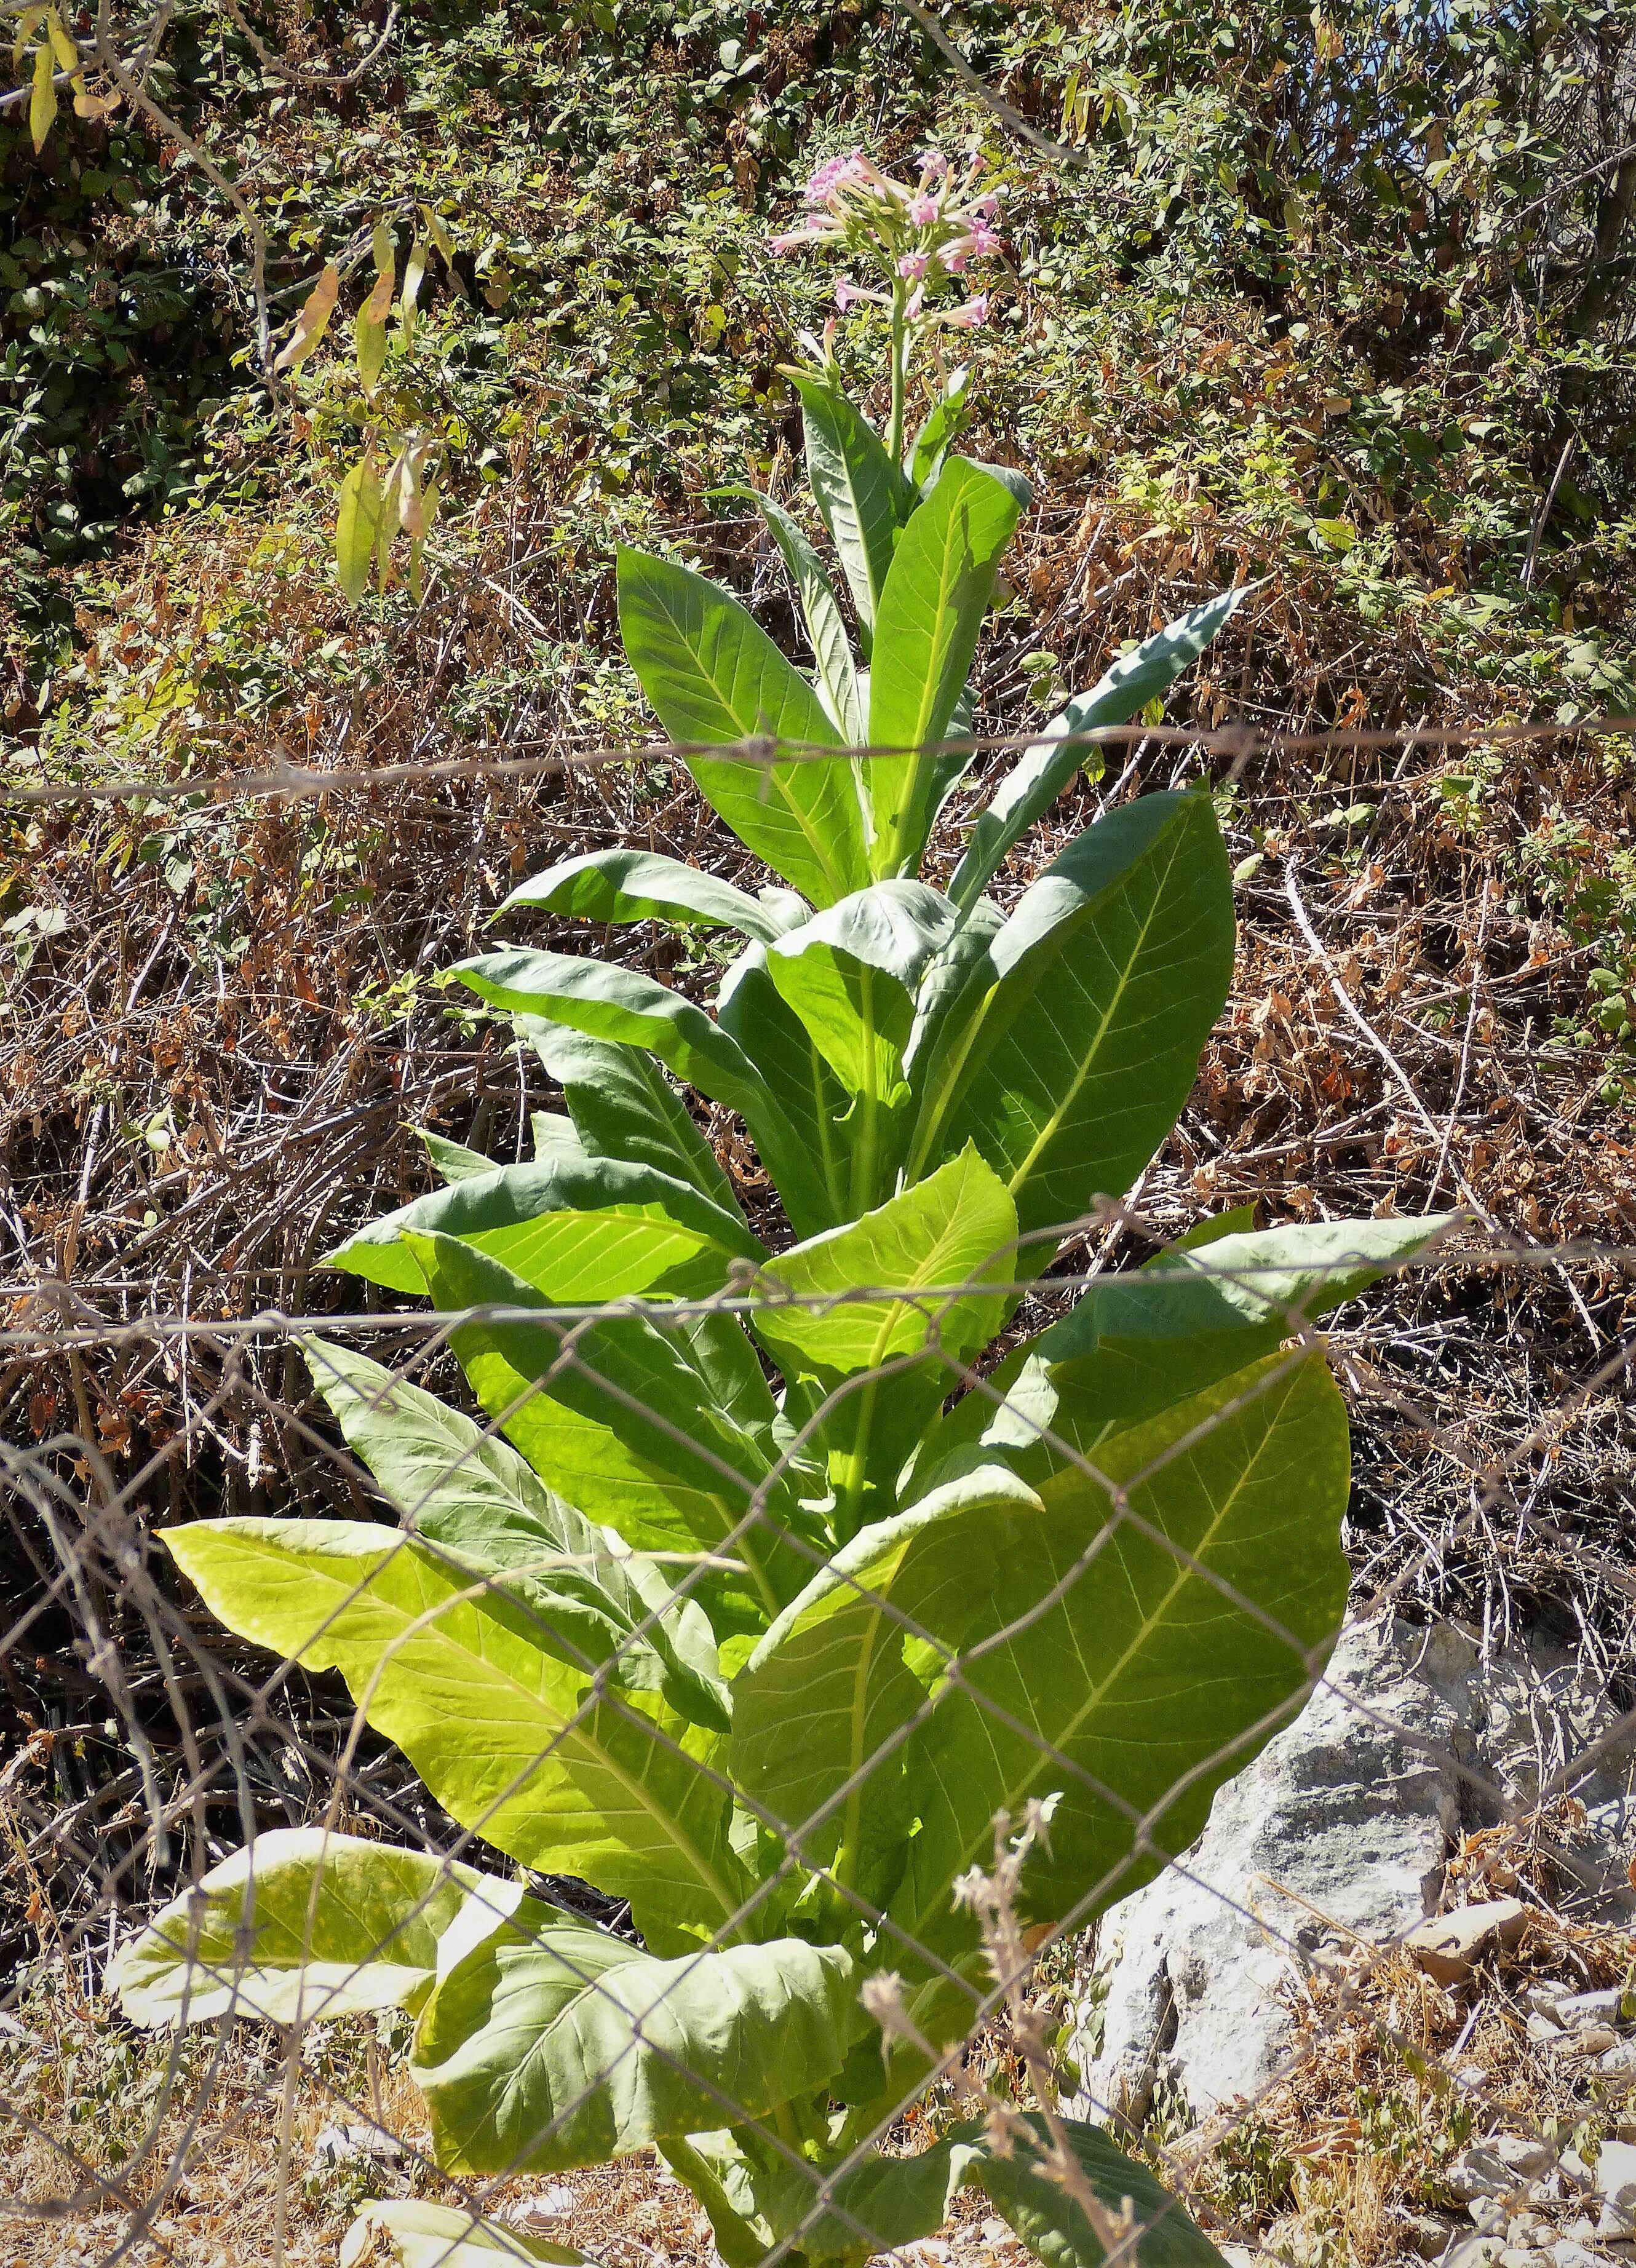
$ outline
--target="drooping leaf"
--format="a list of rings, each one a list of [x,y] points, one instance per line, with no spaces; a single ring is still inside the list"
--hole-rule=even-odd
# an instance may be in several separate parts
[[[518,1031],[533,1047],[549,1076],[561,1084],[576,1134],[590,1155],[647,1166],[687,1182],[718,1205],[736,1215],[741,1210],[730,1182],[710,1145],[661,1066],[644,1049],[602,1042],[540,1018],[518,1017]]]
[[[163,1542],[217,1616],[246,1638],[314,1669],[338,1668],[369,1722],[402,1750],[437,1800],[462,1824],[527,1867],[576,1874],[630,1900],[647,1942],[669,1951],[708,1937],[738,1910],[745,1888],[727,1839],[728,1797],[707,1765],[719,1737],[695,1730],[644,1694],[595,1697],[584,1673],[569,1668],[541,1643],[531,1610],[492,1584],[475,1584],[441,1555],[390,1528],[351,1521],[239,1519],[206,1521],[163,1531]]]
[[[1301,1697],[1339,1624],[1348,1579],[1338,1536],[1350,1479],[1345,1410],[1321,1353],[1274,1355],[1110,1440],[1087,1472],[1072,1466],[1038,1491],[1043,1509],[994,1516],[996,1575],[976,1622],[958,1593],[959,1624],[944,1641],[933,1597],[917,1617],[932,1638],[964,1649],[961,1669],[909,1742],[905,1768],[917,1793],[920,1823],[890,1912],[910,1938],[936,1955],[971,1945],[975,1925],[949,1912],[950,1881],[991,1854],[994,1816],[1056,1793],[1048,1849],[1036,1845],[1023,1878],[1027,1919],[1091,1918],[1097,1906],[1134,1887],[1201,1829],[1212,1795]]]
[[[764,942],[777,936],[784,924],[758,900],[701,869],[659,854],[627,847],[593,850],[559,864],[517,887],[496,910],[495,920],[520,909],[546,910],[608,924],[655,919],[684,926],[728,926]]]
[[[334,262],[328,263],[301,307],[291,337],[275,361],[276,373],[298,369],[320,343],[337,304],[340,279],[338,268]]]
[[[515,1014],[540,1017],[603,1041],[648,1049],[679,1078],[750,1119],[769,1108],[770,1100],[754,1066],[712,1019],[682,995],[637,970],[572,955],[510,947],[457,963],[452,972],[484,999]]]
[[[787,2246],[793,2256],[821,2264],[854,2262],[903,2250],[947,2226],[962,2190],[979,2189],[1049,2268],[1101,2268],[1105,2256],[1084,2213],[1042,2163],[1050,2139],[1037,2111],[1020,2114],[1035,2132],[1033,2149],[1020,2137],[1012,2157],[999,2158],[982,2121],[963,2122],[932,2146],[910,2157],[871,2154],[856,2165],[800,2165],[745,2147],[742,2137],[723,2133],[694,2138],[688,2154],[704,2156],[725,2202],[765,2231],[767,2250]],[[1099,2199],[1116,2215],[1129,2198],[1136,2225],[1118,2259],[1146,2268],[1223,2268],[1221,2257],[1178,2203],[1146,2167],[1124,2155],[1101,2129],[1064,2119],[1069,2146]]]
[[[861,2023],[853,1962],[844,1951],[786,1938],[664,1961],[608,1934],[563,1922],[550,1909],[529,1901],[492,1940],[445,1977],[419,2023],[411,2072],[428,2101],[439,2162],[459,2171],[519,2173],[598,2163],[721,2120],[761,2118],[794,2096],[810,2095],[839,2068]]]
[[[1075,838],[1024,895],[964,984],[917,1080],[919,1108],[905,1172],[912,1179],[972,1138],[1013,1192],[1024,1234],[1084,1217],[1099,1195],[1120,1196],[1168,1133],[1196,1077],[1198,1057],[1226,997],[1232,973],[1234,928],[1227,854],[1207,798],[1156,794],[1116,810]],[[1039,1265],[1050,1257],[1048,1242],[1035,1247]]]
[[[796,589],[814,660],[817,686],[838,736],[848,747],[861,747],[867,734],[867,711],[844,618],[822,562],[798,522],[779,504],[751,488],[736,486],[712,492],[718,497],[748,501],[760,514],[777,546]]]
[[[1093,746],[1081,737],[1099,726],[1125,723],[1166,690],[1212,640],[1237,608],[1258,585],[1244,585],[1225,592],[1175,621],[1116,662],[1089,690],[1079,696],[1045,727],[1042,739],[1029,747],[999,785],[987,808],[974,824],[969,843],[948,893],[963,914],[970,909],[1015,843],[1047,812],[1093,754]]]
[[[866,785],[873,821],[872,869],[882,876],[911,872],[918,862],[932,818],[937,759],[924,745],[944,738],[966,680],[1002,554],[1017,524],[1018,503],[988,472],[957,458],[946,465],[929,497],[902,532],[880,600],[871,673],[869,738],[872,747],[900,752],[868,759]]]
[[[495,1170],[495,1160],[484,1154],[423,1128],[416,1130],[430,1162],[446,1184],[476,1178]]]
[[[707,1293],[722,1285],[730,1257],[759,1258],[763,1249],[735,1209],[730,1212],[689,1182],[650,1167],[556,1148],[549,1155],[462,1177],[370,1224],[326,1257],[325,1263],[409,1294],[425,1290],[409,1237],[420,1233],[457,1237],[505,1265],[547,1298],[564,1302],[656,1292]]]
[[[787,760],[690,756],[684,761],[702,792],[745,844],[816,905],[830,902],[869,880],[862,813],[852,761],[799,753],[838,746],[836,732],[816,693],[731,595],[678,564],[621,549],[617,568],[621,629],[630,663],[665,728],[679,743],[732,744],[761,740],[798,747]]]
[[[348,603],[356,606],[365,589],[384,522],[385,501],[372,448],[366,450],[363,459],[344,476],[340,488],[335,534],[335,551],[338,579]]]
[[[394,258],[388,243],[387,253],[387,264],[380,269],[370,293],[358,312],[355,324],[356,360],[359,381],[366,395],[372,396],[384,369],[387,349],[387,322],[392,307],[394,282]],[[378,246],[376,256],[380,259],[380,249]]]
[[[857,609],[866,659],[869,656],[878,607],[890,566],[898,529],[911,509],[914,495],[873,429],[841,392],[812,373],[791,369],[788,373],[801,400],[807,476],[815,502],[834,543]]]
[[[366,2202],[350,2223],[338,2251],[338,2268],[359,2268],[380,2258],[383,2243],[399,2268],[593,2268],[582,2253],[524,2235],[504,2221],[460,2207],[435,2205],[421,2198],[397,2198]]]
[[[727,1704],[709,1620],[696,1602],[674,1591],[684,1569],[665,1566],[633,1551],[544,1486],[519,1451],[438,1398],[398,1377],[350,1346],[310,1337],[303,1343],[309,1370],[353,1451],[363,1459],[410,1531],[467,1566],[491,1570],[534,1611],[535,1633],[572,1666],[601,1668],[623,1688],[658,1691],[678,1714],[718,1731],[728,1727]]]
[[[288,2025],[390,2007],[419,2008],[441,1973],[509,1915],[521,1896],[521,1885],[431,1855],[312,1827],[269,1830],[211,1869],[158,1913],[142,1933],[121,1948],[107,1978],[129,2021],[148,2026],[250,2016]]]
[[[541,1017],[608,1042],[648,1049],[679,1078],[742,1116],[755,1146],[780,1189],[801,1187],[812,1170],[797,1145],[792,1129],[758,1069],[725,1028],[691,1002],[637,971],[574,956],[514,950],[482,956],[458,965],[455,972],[483,998],[516,1013]]]
[[[58,114],[59,106],[55,85],[55,60],[49,35],[41,35],[34,52],[29,104],[30,131],[35,154],[41,153]]]

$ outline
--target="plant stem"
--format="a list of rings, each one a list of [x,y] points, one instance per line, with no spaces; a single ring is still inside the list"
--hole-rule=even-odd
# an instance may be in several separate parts
[[[907,292],[901,281],[894,286],[891,318],[891,407],[887,450],[895,466],[901,465],[903,456],[908,337],[904,316]]]

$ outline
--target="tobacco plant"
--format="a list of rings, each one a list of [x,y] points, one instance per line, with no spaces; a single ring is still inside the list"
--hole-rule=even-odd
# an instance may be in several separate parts
[[[314,1828],[264,1833],[161,1914],[117,1964],[125,2008],[142,2022],[407,2008],[438,2162],[468,2175],[572,2169],[652,2145],[705,2205],[725,2263],[850,2262],[933,2231],[973,2184],[1052,2268],[1093,2268],[1105,2232],[1049,2169],[1039,2114],[954,2125],[912,2157],[880,2146],[998,1999],[969,1890],[1004,1815],[1032,1822],[1018,1893],[1036,1931],[1076,1928],[1191,1841],[1218,1787],[1297,1702],[1337,1628],[1345,1594],[1346,1416],[1310,1322],[1425,1243],[1440,1223],[1390,1220],[1257,1231],[1229,1214],[1131,1271],[1099,1276],[1046,1328],[1016,1337],[1019,1303],[1099,1199],[1125,1191],[1169,1133],[1229,984],[1234,929],[1227,860],[1206,794],[1147,794],[1075,836],[1004,912],[988,887],[1084,760],[1087,735],[1158,698],[1233,611],[1229,592],[1151,637],[1047,725],[980,804],[944,887],[919,877],[937,818],[972,764],[966,681],[999,563],[1022,506],[1017,480],[952,453],[962,388],[940,374],[925,426],[898,450],[909,345],[936,313],[892,284],[893,416],[883,440],[820,358],[799,372],[811,489],[852,600],[854,638],[820,556],[786,510],[758,499],[792,573],[815,666],[804,675],[728,593],[673,561],[622,553],[617,584],[626,651],[704,796],[777,879],[755,893],[647,850],[596,850],[524,883],[501,913],[726,930],[743,941],[710,1009],[624,964],[519,944],[476,955],[457,974],[536,1048],[566,1107],[536,1120],[534,1159],[502,1166],[431,1138],[446,1185],[348,1239],[329,1263],[440,1309],[481,1421],[339,1342],[306,1342],[316,1386],[399,1521],[233,1519],[171,1528],[162,1539],[213,1610],[245,1638],[344,1681],[471,1840],[460,1862]],[[850,164],[814,184],[848,248],[873,247],[888,275],[963,241],[935,166],[912,191]],[[1150,2264],[1218,2257],[1179,2206],[1094,2126],[1066,2122],[1079,2172]],[[410,2261],[528,2248],[446,2207],[373,2205],[370,2218]],[[537,1874],[579,1876],[630,1905],[630,1933],[596,1928],[549,1904]],[[687,1091],[743,1128],[730,1174]]]

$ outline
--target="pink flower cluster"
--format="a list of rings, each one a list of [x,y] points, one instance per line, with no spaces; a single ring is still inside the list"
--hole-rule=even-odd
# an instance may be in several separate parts
[[[931,149],[920,157],[917,184],[892,180],[856,149],[826,161],[815,170],[803,192],[808,217],[797,228],[770,239],[770,249],[777,255],[826,243],[873,264],[888,285],[883,291],[845,278],[836,284],[836,304],[843,313],[859,303],[901,308],[905,320],[935,321],[962,328],[976,328],[989,320],[990,295],[984,291],[951,308],[934,308],[928,304],[948,279],[963,275],[972,260],[994,257],[1004,248],[993,224],[999,213],[999,195],[992,190],[973,194],[984,161],[976,158],[958,181],[947,155]]]

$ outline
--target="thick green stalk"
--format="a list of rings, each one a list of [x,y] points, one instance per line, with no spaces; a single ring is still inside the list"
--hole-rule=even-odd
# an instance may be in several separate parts
[[[891,402],[888,451],[895,466],[901,465],[903,446],[908,335],[904,314],[907,293],[901,281],[894,288],[891,319]]]

